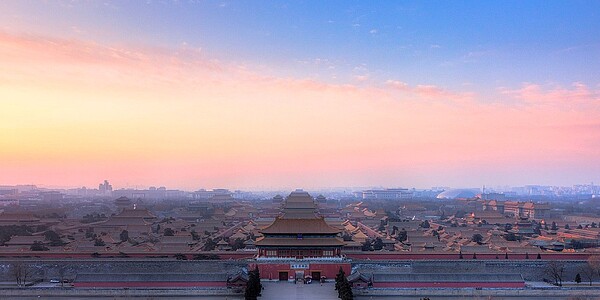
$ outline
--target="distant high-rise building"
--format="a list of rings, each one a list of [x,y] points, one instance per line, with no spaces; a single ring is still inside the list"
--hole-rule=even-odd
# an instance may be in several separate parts
[[[228,197],[226,196],[232,197],[232,193],[229,190],[225,189],[214,189],[211,191],[203,189],[201,189],[193,193],[193,198],[196,199],[203,199],[207,200],[212,198],[216,196],[218,198]]]
[[[365,190],[358,192],[354,192],[355,196],[362,199],[366,199],[370,200],[379,199],[387,200],[394,199],[409,199],[413,197],[413,192],[403,188],[393,188],[389,189],[379,189]]]
[[[113,188],[112,187],[107,180],[104,180],[104,182],[100,184],[99,185],[99,190],[101,193],[105,193],[112,192]]]

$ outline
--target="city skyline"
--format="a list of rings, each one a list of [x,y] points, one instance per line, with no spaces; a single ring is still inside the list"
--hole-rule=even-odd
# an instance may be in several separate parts
[[[306,4],[295,2],[155,2],[141,3],[60,1],[53,2],[7,1],[0,4],[0,184],[29,184],[94,187],[106,177],[116,186],[157,184],[184,189],[206,187],[281,188],[342,186],[465,187],[538,184],[566,186],[586,182],[598,182],[600,127],[597,117],[600,110],[600,34],[599,3],[589,2],[548,2],[378,3],[331,2]]]
[[[424,192],[438,194],[444,191],[470,191],[476,194],[503,194],[513,196],[540,195],[548,196],[553,195],[558,197],[576,195],[595,196],[600,187],[593,182],[575,184],[571,186],[565,186],[530,184],[517,186],[499,185],[495,186],[485,185],[479,187],[473,186],[452,186],[442,185],[423,188],[408,186],[385,186],[381,185],[363,186],[326,186],[306,188],[300,187],[258,187],[240,188],[232,186],[220,186],[216,187],[204,186],[199,186],[192,188],[185,188],[174,186],[166,186],[159,183],[152,185],[133,185],[113,186],[111,181],[105,180],[94,186],[78,186],[58,185],[54,186],[39,184],[8,184],[0,183],[0,190],[50,190],[77,194],[85,191],[102,193],[116,191],[175,191],[189,193],[200,192],[221,191],[247,193],[245,192],[278,193],[297,190],[318,193],[350,193],[362,191],[386,191],[402,190],[411,192]]]

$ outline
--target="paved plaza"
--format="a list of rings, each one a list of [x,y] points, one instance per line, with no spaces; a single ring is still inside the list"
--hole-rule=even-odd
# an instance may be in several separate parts
[[[263,282],[264,290],[261,297],[258,299],[263,300],[296,299],[327,300],[334,300],[339,299],[335,290],[334,283],[326,283],[322,285],[318,283],[306,284],[295,284],[287,282]]]

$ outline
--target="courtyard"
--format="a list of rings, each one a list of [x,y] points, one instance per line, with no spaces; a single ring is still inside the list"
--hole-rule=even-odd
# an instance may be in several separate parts
[[[321,285],[320,283],[304,284],[297,284],[286,282],[270,282],[262,281],[264,288],[262,295],[259,299],[264,300],[295,299],[327,300],[332,300],[339,299],[335,290],[334,283],[325,283]]]

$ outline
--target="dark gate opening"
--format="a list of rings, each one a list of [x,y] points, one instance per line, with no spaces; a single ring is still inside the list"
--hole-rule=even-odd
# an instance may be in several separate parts
[[[279,280],[282,281],[287,281],[288,279],[288,272],[279,272]]]
[[[321,272],[315,271],[314,270],[311,274],[312,280],[317,281],[319,281],[321,277]]]

